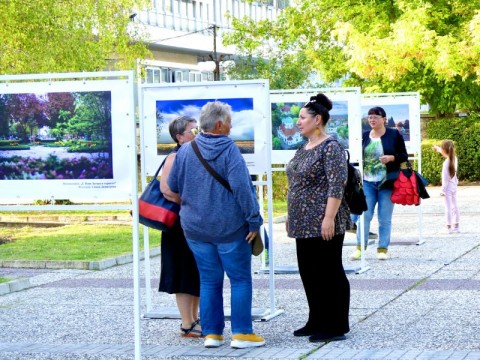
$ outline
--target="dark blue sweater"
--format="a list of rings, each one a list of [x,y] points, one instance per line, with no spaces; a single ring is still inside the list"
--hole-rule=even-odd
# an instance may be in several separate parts
[[[180,214],[181,224],[187,239],[217,243],[234,241],[246,236],[249,231],[258,231],[263,222],[256,197],[253,193],[251,179],[245,162],[237,146],[228,136],[220,135],[212,135],[200,133],[195,140],[203,157],[217,173],[229,183],[233,192],[229,191],[214,178],[204,167],[195,154],[190,143],[184,144],[178,151],[168,179],[168,183],[172,191],[179,193],[182,200]]]

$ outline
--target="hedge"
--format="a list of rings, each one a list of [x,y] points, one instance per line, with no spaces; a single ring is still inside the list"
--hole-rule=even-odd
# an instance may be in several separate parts
[[[425,130],[427,139],[422,141],[422,174],[429,179],[432,185],[439,185],[441,181],[440,175],[443,158],[434,152],[432,145],[439,145],[443,139],[449,139],[454,142],[458,159],[458,178],[462,181],[480,181],[480,149],[480,114],[472,114],[467,117],[459,117],[430,120],[427,124]]]

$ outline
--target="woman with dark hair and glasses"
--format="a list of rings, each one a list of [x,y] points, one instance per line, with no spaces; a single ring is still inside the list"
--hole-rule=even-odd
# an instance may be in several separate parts
[[[332,108],[332,102],[322,93],[310,98],[300,111],[297,125],[302,135],[308,139],[297,151],[285,170],[288,178],[288,218],[286,224],[288,236],[296,239],[297,258],[300,276],[304,287],[309,308],[308,322],[301,328],[293,332],[294,336],[309,336],[310,342],[323,342],[345,340],[345,333],[349,332],[349,322],[350,286],[342,264],[342,251],[345,232],[351,225],[349,206],[343,196],[348,173],[344,149],[338,142],[326,133],[326,126],[330,116],[329,112]]]
[[[202,330],[198,319],[200,288],[200,281],[198,269],[193,255],[186,241],[183,230],[178,219],[173,227],[167,232],[162,232],[161,243],[161,270],[159,291],[175,295],[182,322],[180,327],[182,337],[202,337]],[[163,169],[159,187],[166,199],[181,204],[179,195],[171,191],[167,181],[178,149],[184,144],[194,139],[198,131],[196,119],[186,116],[181,116],[172,120],[169,125],[169,131],[172,138],[177,144],[176,148],[168,155]]]
[[[388,175],[393,174],[399,171],[401,163],[407,161],[408,157],[403,136],[395,129],[386,127],[386,113],[384,109],[380,107],[373,107],[368,112],[368,121],[371,129],[363,132],[362,137],[363,159],[363,186],[368,206],[368,210],[364,212],[364,223],[363,234],[369,234],[370,230],[370,223],[373,217],[375,207],[378,204],[377,214],[379,226],[379,241],[377,249],[377,258],[380,260],[386,260],[390,257],[387,252],[390,241],[391,231],[391,221],[394,207],[394,203],[390,199],[395,179]],[[359,260],[361,257],[361,251],[360,232],[357,232],[357,250],[349,256],[351,260]]]

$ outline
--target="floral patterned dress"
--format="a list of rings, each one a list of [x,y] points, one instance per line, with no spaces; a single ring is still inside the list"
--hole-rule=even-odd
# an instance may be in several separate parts
[[[328,138],[315,147],[307,150],[304,145],[298,149],[294,157],[288,164],[286,170],[289,186],[287,198],[288,206],[288,236],[294,238],[306,238],[321,237],[321,226],[325,214],[328,197],[342,199],[340,207],[335,218],[335,235],[344,234],[347,228],[351,227],[350,213],[348,205],[344,197],[344,188],[348,174],[347,164],[343,147],[335,140]]]

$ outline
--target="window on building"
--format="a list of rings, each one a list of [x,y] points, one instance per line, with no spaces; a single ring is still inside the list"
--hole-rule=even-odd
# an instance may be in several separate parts
[[[171,82],[170,77],[170,73],[169,69],[165,68],[155,67],[147,67],[146,70],[146,76],[145,81],[148,83],[160,83]]]
[[[145,69],[146,70],[144,82],[149,83],[170,83],[191,82],[212,81],[214,80],[214,76],[213,72],[203,72],[195,71],[187,69],[172,69],[168,68],[154,67],[150,66]]]

